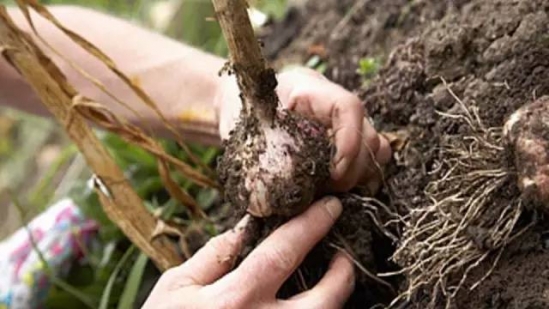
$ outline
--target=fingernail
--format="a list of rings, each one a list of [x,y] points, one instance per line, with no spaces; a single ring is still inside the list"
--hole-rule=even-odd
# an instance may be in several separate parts
[[[323,199],[323,203],[322,204],[333,219],[336,220],[338,219],[342,212],[342,206],[340,202],[337,198],[333,197],[330,196]]]

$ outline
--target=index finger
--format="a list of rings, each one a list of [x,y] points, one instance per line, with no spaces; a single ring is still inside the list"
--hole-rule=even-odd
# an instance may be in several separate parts
[[[315,203],[306,211],[280,227],[267,238],[241,263],[237,269],[219,281],[220,284],[232,285],[246,282],[245,289],[275,295],[282,284],[297,268],[311,249],[326,235],[342,212],[342,205],[336,198],[330,197]]]

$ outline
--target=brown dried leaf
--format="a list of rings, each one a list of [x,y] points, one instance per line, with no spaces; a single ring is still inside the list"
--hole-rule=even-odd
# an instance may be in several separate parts
[[[409,132],[405,130],[400,130],[402,131],[392,132],[384,132],[380,133],[382,136],[386,138],[389,143],[392,150],[396,152],[398,152],[402,150],[405,146],[409,139]]]
[[[206,187],[219,188],[218,184],[210,178],[202,174],[186,163],[166,153],[160,144],[155,140],[144,133],[140,128],[125,121],[113,113],[102,104],[93,101],[79,95],[73,100],[72,109],[90,121],[103,128],[118,135],[127,142],[138,146],[148,151],[159,159],[168,162],[176,167],[181,174],[193,181],[197,184]],[[66,124],[70,127],[70,123]]]

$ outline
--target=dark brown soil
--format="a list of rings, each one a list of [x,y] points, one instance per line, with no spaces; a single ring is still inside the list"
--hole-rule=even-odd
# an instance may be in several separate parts
[[[290,112],[281,111],[277,113],[272,124],[261,123],[257,118],[242,115],[239,122],[224,145],[225,153],[220,159],[217,167],[220,183],[224,186],[226,199],[242,213],[248,212],[257,217],[267,217],[272,215],[287,217],[294,216],[305,210],[313,201],[317,193],[329,177],[329,164],[332,152],[326,128],[321,124],[297,114]],[[276,136],[267,135],[265,126],[269,126]],[[254,195],[253,191],[261,191],[265,193]],[[272,165],[280,170],[271,170]],[[265,201],[267,205],[263,205],[261,201]],[[289,135],[284,139],[284,134]],[[277,140],[277,136],[283,137]]]
[[[290,62],[304,62],[313,54],[323,54],[327,63],[327,76],[350,89],[358,92],[379,129],[385,131],[406,131],[408,138],[406,146],[395,154],[395,158],[386,175],[387,184],[380,196],[403,215],[412,209],[421,209],[431,204],[424,193],[425,186],[432,181],[436,161],[441,160],[440,142],[448,136],[466,136],[472,132],[463,121],[441,116],[438,112],[460,114],[460,107],[448,88],[467,106],[477,108],[479,117],[486,128],[501,128],[509,115],[522,106],[549,93],[549,2],[545,0],[471,0],[467,1],[343,0],[309,1],[305,8],[292,18],[301,20],[293,41],[285,46],[279,42],[269,53],[276,56],[278,64]],[[490,276],[475,290],[469,292],[469,287],[489,271],[494,263],[495,256],[483,263],[471,274],[453,303],[454,308],[548,308],[549,304],[547,272],[549,257],[543,226],[548,223],[542,214],[526,211],[516,230],[532,222],[534,226],[507,247]],[[367,56],[387,59],[378,76],[364,87],[361,78],[356,72],[360,58]],[[360,308],[387,300],[371,294],[366,295],[363,289],[358,291],[350,305]],[[495,205],[520,194],[515,182],[510,181],[491,202]],[[427,288],[424,294],[419,293],[404,307],[424,309],[429,301],[429,293]],[[381,250],[371,242],[361,245],[372,249],[371,256],[387,256],[390,244]],[[387,266],[378,260],[365,257],[366,264],[376,271]],[[472,231],[470,239],[478,244],[479,232]],[[372,226],[371,221],[367,220],[356,224],[362,227]],[[512,170],[507,161],[502,159],[501,168]],[[337,228],[348,228],[351,224],[342,220]],[[371,228],[364,240],[374,234],[375,228]],[[444,309],[444,302],[438,302],[435,307]],[[381,243],[391,243],[385,239]]]

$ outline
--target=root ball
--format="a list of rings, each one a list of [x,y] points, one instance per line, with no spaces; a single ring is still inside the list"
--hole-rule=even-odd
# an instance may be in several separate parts
[[[278,111],[273,122],[263,121],[256,118],[243,115],[240,121],[225,144],[225,152],[218,164],[219,179],[224,187],[226,199],[239,209],[247,212],[256,217],[282,216],[286,217],[293,216],[303,211],[312,203],[318,190],[329,178],[329,166],[331,158],[331,147],[325,126],[289,111]]]

